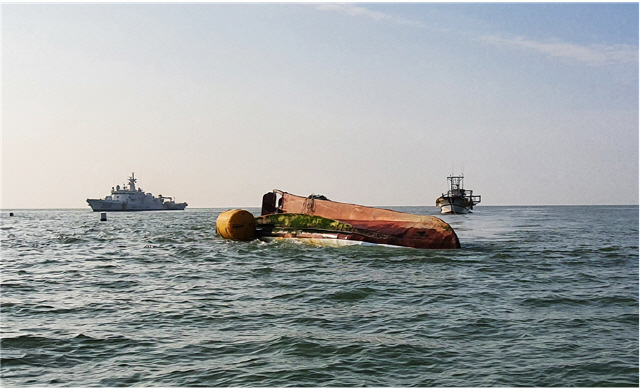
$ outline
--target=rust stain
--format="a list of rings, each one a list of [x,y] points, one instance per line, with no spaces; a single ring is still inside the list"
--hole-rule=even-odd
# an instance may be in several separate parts
[[[262,214],[290,213],[317,216],[350,224],[358,230],[352,233],[338,237],[353,240],[428,249],[455,249],[460,248],[460,242],[454,230],[447,223],[436,217],[424,215],[419,215],[353,204],[343,203],[317,198],[306,198],[277,190],[273,192],[265,194],[263,202]],[[277,193],[280,197],[279,203],[276,204]]]

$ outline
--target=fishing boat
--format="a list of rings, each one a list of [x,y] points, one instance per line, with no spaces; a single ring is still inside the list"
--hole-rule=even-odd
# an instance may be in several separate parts
[[[481,195],[473,195],[473,190],[465,190],[463,184],[463,175],[457,176],[450,176],[447,178],[451,187],[446,194],[442,194],[436,201],[436,206],[440,209],[442,214],[463,214],[471,212],[474,206],[481,202]]]
[[[218,234],[224,238],[240,240],[250,240],[256,238],[266,241],[282,240],[289,239],[321,246],[375,245],[429,249],[460,249],[460,242],[455,232],[447,223],[436,217],[406,213],[385,209],[332,201],[323,196],[313,195],[307,197],[297,196],[277,189],[263,195],[261,214],[257,218],[245,210],[238,209],[225,211],[219,216],[216,225]]]
[[[136,184],[137,180],[132,173],[128,180],[128,187],[125,183],[122,188],[118,185],[111,189],[111,194],[102,199],[88,199],[86,200],[94,212],[101,211],[142,211],[165,210],[184,210],[188,204],[184,202],[180,203],[176,203],[172,197],[167,197],[160,195],[154,198],[153,194],[144,192],[141,188],[136,188]]]

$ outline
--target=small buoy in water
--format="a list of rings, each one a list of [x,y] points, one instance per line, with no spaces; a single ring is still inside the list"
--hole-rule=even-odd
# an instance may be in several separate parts
[[[218,234],[225,239],[231,239],[235,240],[248,241],[254,239],[256,228],[256,223],[255,218],[249,211],[238,209],[228,210],[219,215],[216,222],[216,229]]]
[[[9,214],[10,217],[13,217],[14,215],[13,211],[12,213],[11,211]]]
[[[101,221],[107,221],[107,217],[106,213],[101,213],[100,220]]]

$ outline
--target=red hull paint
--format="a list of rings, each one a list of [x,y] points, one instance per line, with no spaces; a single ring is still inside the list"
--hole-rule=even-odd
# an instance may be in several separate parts
[[[284,213],[292,213],[312,215],[345,222],[359,228],[365,229],[380,235],[376,242],[381,243],[418,248],[435,249],[455,249],[460,248],[460,242],[454,231],[447,223],[436,217],[424,215],[418,215],[390,210],[337,202],[328,200],[306,198],[275,190],[274,192],[280,195],[281,199],[276,207],[275,201],[276,197],[271,193],[266,193],[263,202],[263,214]],[[369,241],[366,236],[352,235],[351,239],[363,241]]]

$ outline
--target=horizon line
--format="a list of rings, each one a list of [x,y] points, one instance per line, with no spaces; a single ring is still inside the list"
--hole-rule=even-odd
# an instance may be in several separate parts
[[[608,207],[619,206],[632,206],[639,207],[640,204],[513,204],[493,205],[482,205],[482,207],[532,207],[579,206],[604,206]],[[181,212],[174,210],[138,210],[116,211],[94,211],[90,209],[76,207],[54,208],[39,207],[37,208],[0,208],[0,211],[21,210],[86,210],[93,213],[98,213],[102,212],[115,213],[148,212],[164,211],[171,212]],[[260,209],[262,206],[209,206],[207,207],[192,207],[181,211],[185,211],[191,209],[220,209],[253,208]],[[436,205],[366,205],[366,206],[378,208],[391,207],[431,207],[436,208]]]

